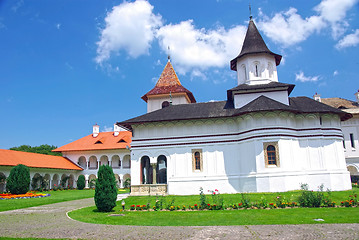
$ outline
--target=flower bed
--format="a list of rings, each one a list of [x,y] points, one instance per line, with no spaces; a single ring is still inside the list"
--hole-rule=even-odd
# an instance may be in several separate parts
[[[15,199],[22,199],[35,198],[39,198],[46,197],[50,196],[50,194],[36,193],[29,192],[25,194],[9,194],[11,193],[4,194],[0,194],[0,200]]]

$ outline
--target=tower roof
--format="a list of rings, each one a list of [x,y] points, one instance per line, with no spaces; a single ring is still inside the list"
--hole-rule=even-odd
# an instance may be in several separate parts
[[[230,62],[231,71],[232,70],[236,71],[237,69],[237,59],[250,54],[266,53],[274,56],[275,57],[276,65],[279,65],[281,60],[282,56],[274,53],[269,50],[264,41],[257,28],[252,19],[250,19],[248,27],[241,51],[239,55]]]
[[[196,101],[192,93],[188,90],[182,86],[176,74],[170,61],[168,61],[161,75],[154,88],[141,97],[143,100],[147,102],[148,98],[148,96],[154,95],[158,95],[178,93],[185,93],[192,103],[195,103]]]

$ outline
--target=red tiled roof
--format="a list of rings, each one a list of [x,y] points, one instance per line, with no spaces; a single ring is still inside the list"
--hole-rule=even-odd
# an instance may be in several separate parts
[[[25,165],[29,167],[38,168],[63,169],[70,170],[84,170],[75,164],[71,161],[64,157],[56,156],[41,154],[25,152],[17,151],[10,150],[0,149],[0,165],[5,166],[15,166],[19,164]]]
[[[327,105],[331,106],[335,108],[348,109],[355,108],[359,108],[359,106],[356,102],[341,98],[336,97],[334,98],[323,98],[322,97],[321,102]]]
[[[55,152],[79,151],[93,150],[116,149],[125,149],[127,145],[129,148],[132,140],[132,133],[128,131],[120,131],[118,136],[114,136],[114,132],[100,132],[97,137],[93,137],[92,134],[82,138],[63,146],[53,150]]]
[[[142,97],[143,100],[147,102],[148,98],[148,96],[153,95],[157,95],[175,93],[182,93],[186,94],[189,99],[190,99],[191,103],[195,103],[196,101],[192,93],[188,90],[182,86],[176,74],[170,61],[168,61],[161,75],[154,88],[147,93],[143,96]]]

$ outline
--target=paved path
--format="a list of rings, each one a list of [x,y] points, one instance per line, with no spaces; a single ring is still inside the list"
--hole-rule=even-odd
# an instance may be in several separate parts
[[[359,224],[325,224],[303,225],[274,225],[240,226],[177,227],[120,226],[83,223],[70,219],[66,216],[66,212],[77,208],[94,205],[94,200],[91,198],[89,199],[78,200],[9,211],[0,212],[0,236],[15,237],[64,238],[77,239],[77,238],[86,239],[359,239]]]

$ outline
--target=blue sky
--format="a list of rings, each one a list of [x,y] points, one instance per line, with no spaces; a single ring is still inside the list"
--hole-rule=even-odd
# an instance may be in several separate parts
[[[172,62],[182,84],[193,93],[198,102],[226,99],[226,90],[236,86],[236,75],[229,68],[229,63],[240,51],[249,18],[248,1],[234,0],[129,1],[85,0],[0,0],[0,93],[1,129],[0,148],[4,149],[25,144],[33,146],[44,144],[60,146],[92,133],[92,124],[99,123],[101,131],[110,131],[116,121],[121,121],[146,113],[146,104],[140,97],[152,88],[159,77],[166,63],[169,45]],[[312,96],[316,91],[324,97],[339,97],[355,100],[354,93],[359,89],[359,20],[359,0],[286,1],[282,0],[260,0],[252,2],[252,12],[255,22],[270,50],[284,56],[278,70],[279,82],[296,84],[291,96]]]

